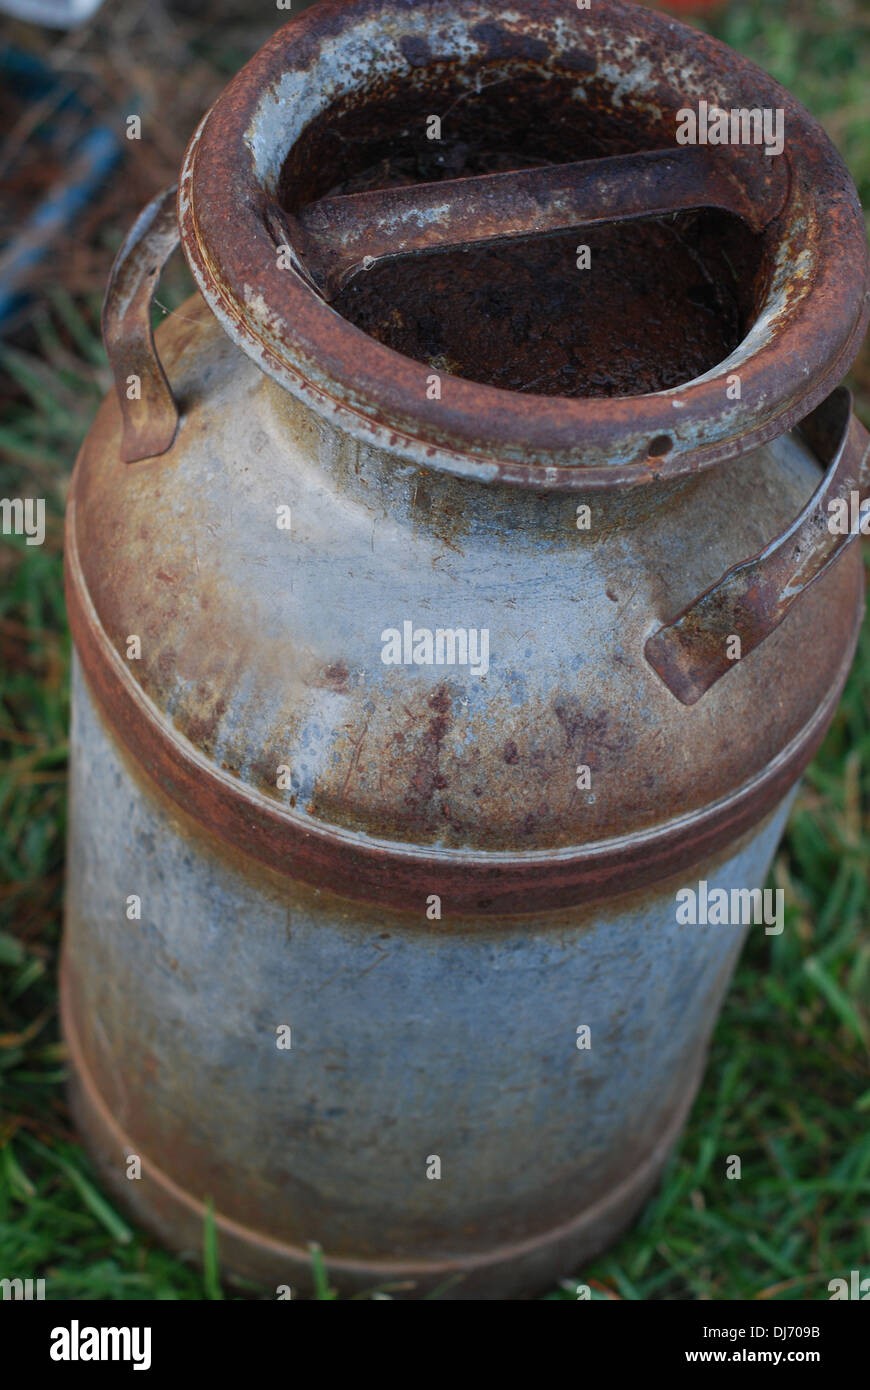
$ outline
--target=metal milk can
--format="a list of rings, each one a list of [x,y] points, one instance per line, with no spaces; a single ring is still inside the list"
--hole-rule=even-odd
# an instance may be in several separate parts
[[[479,1],[327,0],[282,28],[231,83],[193,135],[178,185],[142,213],[113,266],[103,325],[116,385],[81,450],[69,502],[65,575],[75,651],[69,888],[61,994],[77,1116],[108,1185],[172,1247],[196,1251],[211,1200],[224,1270],[305,1291],[314,1241],[340,1290],[385,1287],[479,1299],[527,1295],[576,1270],[625,1228],[653,1190],[694,1098],[711,1030],[746,930],[778,931],[760,893],[795,786],[834,712],[853,654],[864,601],[859,533],[868,486],[868,440],[839,384],[861,341],[867,314],[865,231],[850,176],[818,124],[770,78],[709,37],[628,3],[576,9],[559,0],[523,0],[501,15]],[[161,267],[180,238],[199,291],[151,337],[150,303]]]

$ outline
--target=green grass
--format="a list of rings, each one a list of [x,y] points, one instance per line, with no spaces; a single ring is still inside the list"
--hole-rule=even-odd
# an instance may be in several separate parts
[[[865,626],[858,656],[832,728],[802,787],[772,877],[787,897],[787,926],[778,938],[752,932],[714,1036],[710,1063],[689,1124],[658,1195],[623,1242],[548,1296],[572,1300],[577,1280],[589,1284],[596,1299],[827,1299],[827,1280],[856,1268],[870,1273],[870,939],[867,932],[870,853],[870,626]],[[69,657],[61,581],[61,518],[71,462],[109,378],[98,336],[99,302],[56,292],[33,311],[29,348],[4,348],[0,364],[17,385],[0,431],[0,496],[35,494],[48,499],[48,536],[41,549],[14,542],[0,549],[0,882],[0,1274],[47,1278],[49,1297],[105,1300],[234,1298],[257,1292],[221,1284],[219,1242],[210,1216],[202,1233],[202,1272],[172,1256],[128,1222],[105,1195],[71,1128],[64,1098],[64,1058],[56,1022],[56,970],[62,896]],[[852,3],[800,5],[768,2],[734,5],[716,26],[722,36],[768,68],[828,122],[870,204],[870,123],[866,74],[870,60],[870,19]],[[318,1298],[333,1298],[328,1269],[316,1248],[311,1254]],[[725,1155],[741,1157],[741,1180],[725,1178]],[[177,275],[160,299],[175,304],[183,290]]]

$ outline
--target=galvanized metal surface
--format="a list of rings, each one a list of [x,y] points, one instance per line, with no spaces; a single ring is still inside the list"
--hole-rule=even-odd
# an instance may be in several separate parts
[[[422,895],[402,912],[363,908],[260,871],[197,832],[192,822],[120,757],[77,673],[74,690],[71,863],[64,973],[65,1008],[88,1124],[113,1187],[171,1242],[198,1249],[203,1201],[213,1198],[222,1250],[232,1267],[269,1282],[308,1285],[307,1242],[322,1243],[331,1276],[345,1290],[410,1278],[412,1297],[459,1275],[446,1297],[500,1297],[545,1286],[618,1232],[653,1185],[696,1087],[709,1034],[745,933],[741,927],[678,926],[673,879],[651,893],[618,898],[603,910],[529,915],[485,923],[447,912],[442,922],[427,922]],[[784,804],[754,838],[692,874],[716,887],[761,885],[787,810]],[[126,920],[126,896],[141,894],[141,921]],[[275,1031],[284,1023],[292,1028],[292,1048],[278,1051]],[[131,1152],[142,1158],[142,1181],[126,1178]],[[591,1027],[591,1050],[577,1050],[577,1027]],[[427,1158],[440,1156],[442,1179],[426,1179]]]

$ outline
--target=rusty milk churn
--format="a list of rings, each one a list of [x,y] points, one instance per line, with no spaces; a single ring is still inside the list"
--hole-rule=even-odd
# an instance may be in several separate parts
[[[341,1291],[402,1283],[413,1297],[512,1298],[574,1272],[623,1230],[653,1190],[695,1095],[711,1030],[746,930],[777,932],[760,894],[795,785],[833,715],[854,650],[864,597],[858,523],[867,493],[867,437],[840,386],[866,326],[866,236],[851,179],[819,125],[768,76],[707,36],[632,4],[520,0],[502,14],[479,1],[326,0],[280,29],[225,90],[192,137],[178,185],[146,208],[117,257],[103,321],[116,386],[80,451],[67,516],[66,578],[75,652],[70,860],[62,997],[77,1117],[108,1186],[172,1247],[196,1252],[211,1200],[224,1270],[305,1292],[313,1241]],[[199,291],[151,337],[149,308],[159,271],[179,238]]]

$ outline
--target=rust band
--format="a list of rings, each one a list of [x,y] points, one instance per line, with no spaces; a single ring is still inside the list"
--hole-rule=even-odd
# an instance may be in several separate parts
[[[753,781],[694,815],[678,818],[650,830],[566,850],[509,853],[422,849],[335,828],[292,813],[218,769],[170,726],[142,691],[105,634],[87,591],[77,552],[75,486],[68,505],[65,553],[65,585],[71,632],[90,687],[113,732],[157,787],[215,836],[283,874],[348,898],[403,909],[423,895],[438,894],[452,913],[499,915],[563,909],[625,893],[664,879],[716,853],[756,824],[785,796],[816,751],[834,713],[856,648],[862,614],[858,608],[845,657],[813,719]]]
[[[648,1156],[617,1186],[574,1218],[535,1237],[472,1255],[436,1260],[361,1260],[324,1254],[329,1272],[346,1288],[372,1289],[394,1281],[409,1282],[416,1297],[428,1288],[449,1285],[444,1294],[459,1298],[509,1295],[511,1287],[526,1288],[537,1272],[543,1286],[559,1272],[589,1258],[617,1238],[650,1195],[686,1121],[703,1073],[703,1064],[694,1070],[679,1106]],[[136,1141],[123,1133],[101,1096],[86,1065],[73,1016],[66,958],[61,965],[60,994],[61,1023],[72,1072],[72,1106],[77,1122],[111,1188],[130,1208],[136,1217],[169,1243],[199,1249],[206,1210],[204,1203],[178,1185],[145,1155]],[[226,1265],[256,1280],[285,1282],[292,1277],[304,1285],[311,1285],[311,1259],[308,1250],[283,1242],[216,1213],[214,1219]],[[122,1177],[124,1157],[135,1152],[142,1162],[142,1181],[132,1184]]]

